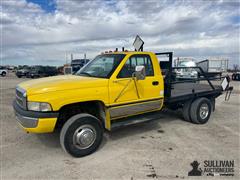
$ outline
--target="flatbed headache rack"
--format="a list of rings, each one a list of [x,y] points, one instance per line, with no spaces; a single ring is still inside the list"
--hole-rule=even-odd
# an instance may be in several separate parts
[[[164,91],[165,97],[164,101],[166,106],[173,104],[183,103],[191,99],[193,99],[199,97],[215,98],[222,94],[224,90],[223,89],[221,85],[213,85],[211,81],[210,80],[218,79],[219,81],[219,78],[209,78],[206,74],[202,69],[201,67],[173,67],[172,64],[173,56],[173,52],[163,52],[159,53],[155,53],[157,57],[158,56],[164,56],[164,55],[168,57],[168,61],[161,61],[161,59],[159,63],[164,77],[164,87],[165,85]],[[176,79],[176,70],[179,69],[193,69],[198,72],[198,78],[196,79]],[[227,89],[224,89],[231,92],[232,88],[233,87],[227,87]],[[208,83],[201,84],[200,85],[200,81],[205,81]],[[224,99],[230,99],[228,98],[230,97],[226,98]]]

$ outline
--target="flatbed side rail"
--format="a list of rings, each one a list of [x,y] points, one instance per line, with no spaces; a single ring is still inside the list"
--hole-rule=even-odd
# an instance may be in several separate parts
[[[173,66],[172,71],[175,69],[198,69],[195,71],[200,70],[197,72],[201,71],[200,72],[202,76],[203,74],[204,78],[199,78],[199,76],[196,80],[195,78],[196,81],[207,80],[207,81],[213,90],[215,89],[215,88],[211,82],[209,78],[206,74],[201,67],[174,67]],[[183,83],[188,81],[182,80],[178,82],[182,83],[181,82]],[[175,83],[171,81],[173,85]]]
[[[222,91],[226,91],[227,92],[226,99],[229,99],[231,92],[233,88],[229,85],[230,79],[228,75],[226,76],[222,76],[221,75],[220,80],[223,79],[221,86],[226,78],[227,79],[227,83],[226,87],[218,88],[212,84],[211,80],[219,80],[219,79],[219,77],[209,77],[205,71],[200,67],[199,66],[195,67],[173,67],[173,52],[161,52],[159,53],[155,53],[156,56],[164,56],[168,58],[168,61],[160,59],[159,63],[162,73],[164,76],[164,92],[166,100],[172,100],[176,99],[176,97],[172,98],[172,91],[174,87],[173,86],[174,84],[185,83],[189,82],[190,83],[196,83],[202,81],[207,81],[212,90],[208,90],[205,92],[198,93],[198,95],[204,95],[204,93],[208,94],[218,94],[222,92]],[[178,69],[191,69],[197,71],[197,76],[193,78],[187,78],[183,79],[177,78],[177,75],[176,70]],[[191,95],[195,96],[196,95],[193,90],[193,93],[187,95],[187,96]],[[178,97],[182,99],[184,97]],[[228,91],[230,91],[229,95]]]

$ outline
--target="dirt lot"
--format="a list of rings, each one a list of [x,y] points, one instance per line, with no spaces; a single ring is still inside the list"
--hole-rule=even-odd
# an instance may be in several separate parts
[[[196,177],[188,178],[188,172],[193,168],[189,165],[195,160],[199,161],[201,169],[204,169],[204,160],[234,160],[235,177],[228,177],[227,179],[239,179],[239,175],[240,139],[239,135],[240,121],[240,82],[231,82],[235,89],[232,94],[230,101],[224,101],[224,95],[218,98],[216,102],[216,110],[207,124],[203,125],[196,125],[182,121],[179,112],[168,111],[159,114],[159,120],[149,123],[140,124],[117,130],[110,133],[105,133],[103,143],[97,152],[89,156],[82,158],[73,158],[62,151],[59,142],[59,133],[47,134],[26,134],[18,125],[15,119],[12,107],[11,105],[15,95],[15,85],[27,79],[18,79],[13,76],[4,77],[0,77],[1,85],[1,96],[0,100],[1,104],[0,110],[1,114],[0,122],[1,142],[0,144],[1,152],[0,160],[1,164],[1,175],[0,179],[105,179],[180,179],[196,179]],[[224,177],[206,177],[206,173],[201,179],[225,179]]]

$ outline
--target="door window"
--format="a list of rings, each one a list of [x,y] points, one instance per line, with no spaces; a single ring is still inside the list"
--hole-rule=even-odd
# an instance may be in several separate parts
[[[132,75],[135,71],[135,67],[140,65],[145,66],[146,76],[154,76],[154,73],[151,58],[150,60],[150,56],[146,55],[135,55],[133,56],[132,56],[127,60],[125,64],[122,68],[117,77],[118,78],[127,78],[132,77]]]

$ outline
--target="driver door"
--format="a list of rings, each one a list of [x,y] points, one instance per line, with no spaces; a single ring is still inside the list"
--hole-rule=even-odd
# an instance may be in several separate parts
[[[152,110],[161,108],[161,102],[159,102],[160,85],[152,82],[158,81],[156,76],[154,76],[154,70],[151,59],[149,55],[140,54],[138,55],[133,55],[128,58],[124,63],[120,70],[116,76],[111,78],[109,82],[109,94],[111,107],[110,112],[111,119],[137,114],[148,111],[152,111]],[[140,65],[144,65],[146,72],[146,78],[143,80],[134,80],[132,77],[136,67]]]

